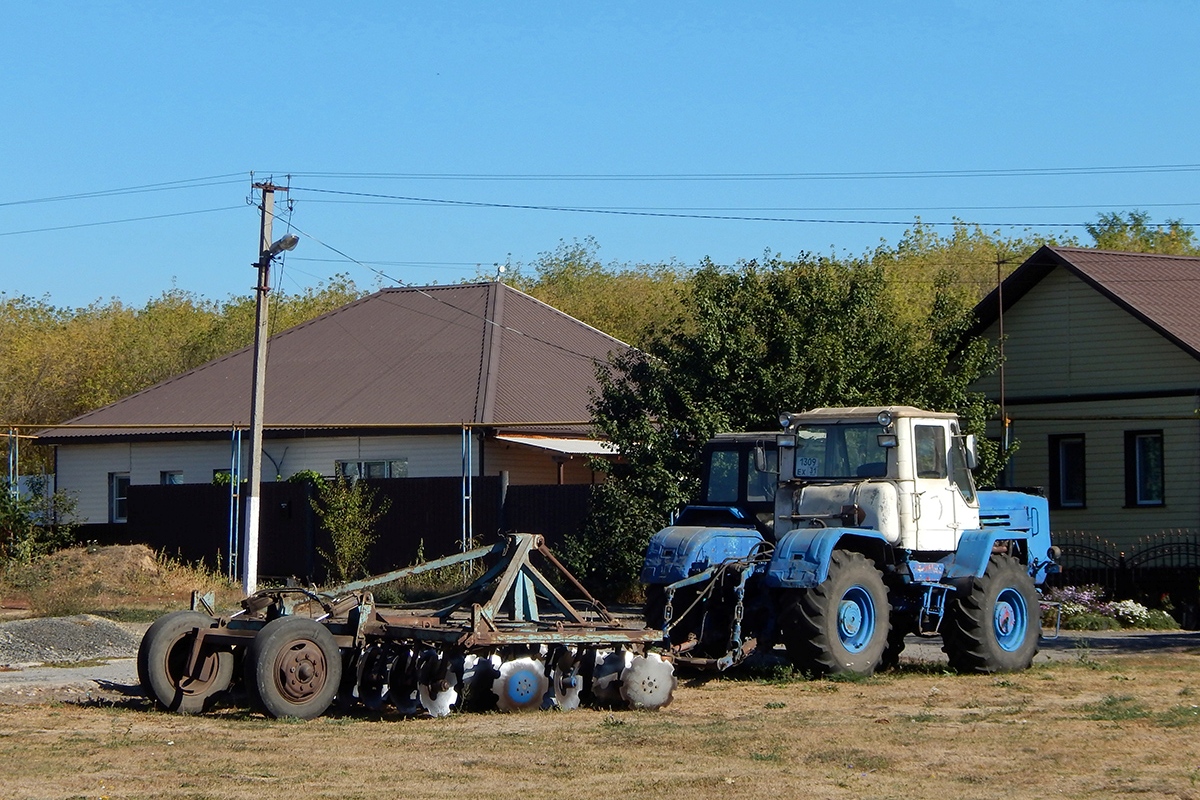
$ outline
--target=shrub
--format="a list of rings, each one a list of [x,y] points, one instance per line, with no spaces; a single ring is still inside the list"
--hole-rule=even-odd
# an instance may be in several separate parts
[[[319,550],[330,570],[330,578],[338,583],[354,579],[367,574],[367,564],[370,548],[377,538],[374,527],[391,507],[391,500],[387,498],[377,501],[378,492],[359,481],[349,481],[340,474],[331,481],[323,481],[316,485],[317,496],[311,499],[312,507],[323,527],[331,535],[332,551]]]
[[[1061,623],[1063,628],[1077,630],[1141,629],[1166,630],[1178,628],[1178,624],[1170,614],[1160,609],[1151,609],[1133,600],[1110,601],[1105,598],[1104,589],[1095,585],[1055,587],[1046,592],[1045,599],[1061,603]],[[1053,616],[1048,613],[1046,621],[1053,625]]]

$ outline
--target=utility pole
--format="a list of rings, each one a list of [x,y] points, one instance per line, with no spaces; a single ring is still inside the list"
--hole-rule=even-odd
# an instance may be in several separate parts
[[[256,324],[254,340],[253,389],[251,403],[250,446],[250,466],[245,507],[245,529],[242,578],[243,592],[248,596],[257,590],[259,528],[260,522],[260,491],[262,464],[263,412],[267,355],[269,274],[271,261],[276,254],[296,247],[298,238],[290,234],[272,244],[273,194],[279,187],[267,181],[253,184],[254,188],[262,191],[259,258],[253,266],[257,268],[258,279],[256,287]]]

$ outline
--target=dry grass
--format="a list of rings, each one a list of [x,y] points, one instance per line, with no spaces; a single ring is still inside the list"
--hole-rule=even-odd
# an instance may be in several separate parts
[[[654,713],[584,710],[567,713],[467,714],[434,720],[370,716],[326,717],[307,723],[272,721],[234,709],[194,719],[148,711],[138,702],[126,708],[66,705],[5,707],[0,713],[0,796],[48,798],[241,798],[287,796],[342,799],[405,796],[429,798],[499,798],[570,797],[872,798],[1200,797],[1200,654],[1189,652],[1052,663],[1017,675],[965,677],[941,674],[938,667],[914,668],[860,682],[776,680],[746,676],[684,682],[670,707]]]
[[[27,611],[36,616],[60,616],[89,613],[127,621],[151,621],[165,611],[187,606],[193,589],[217,592],[219,604],[229,605],[242,597],[239,589],[210,570],[169,559],[143,545],[103,547],[77,547],[59,551],[27,565],[12,563],[0,573],[0,601],[5,609]]]

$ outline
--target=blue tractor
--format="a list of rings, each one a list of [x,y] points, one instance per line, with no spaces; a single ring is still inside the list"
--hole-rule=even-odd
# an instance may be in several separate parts
[[[782,643],[793,665],[813,675],[844,673],[866,675],[896,663],[907,635],[940,633],[951,667],[962,672],[994,672],[1027,669],[1037,651],[1041,629],[1039,585],[1056,569],[1057,550],[1050,542],[1048,507],[1045,497],[1015,491],[977,491],[970,471],[975,465],[975,437],[963,434],[957,416],[902,406],[819,409],[781,415],[781,432],[723,434],[705,445],[701,501],[682,510],[675,523],[652,536],[640,576],[647,587],[646,624],[662,631],[678,663],[725,670],[755,652]]]

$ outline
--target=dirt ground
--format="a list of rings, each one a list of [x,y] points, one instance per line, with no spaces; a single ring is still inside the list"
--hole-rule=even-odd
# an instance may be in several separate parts
[[[994,676],[950,676],[937,661],[910,656],[901,670],[860,682],[773,680],[769,671],[712,677],[684,677],[671,706],[656,712],[587,709],[564,713],[463,714],[441,719],[409,719],[363,712],[306,722],[273,721],[232,707],[198,718],[152,712],[133,684],[129,663],[125,679],[89,682],[93,690],[64,695],[70,678],[22,688],[0,673],[0,798],[255,798],[259,797],[376,798],[393,796],[518,798],[646,795],[737,798],[1103,797],[1200,798],[1200,648],[1193,633],[1161,637],[1059,641],[1029,672]]]

